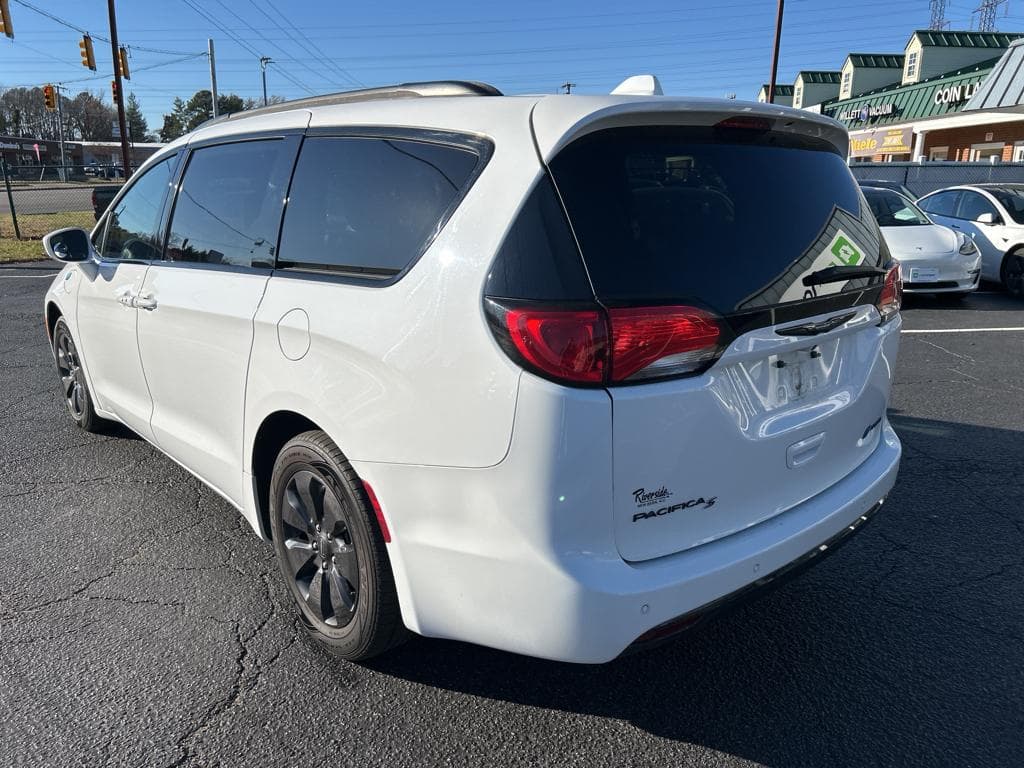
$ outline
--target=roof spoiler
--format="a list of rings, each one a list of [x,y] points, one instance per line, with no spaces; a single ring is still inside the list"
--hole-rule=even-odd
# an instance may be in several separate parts
[[[664,95],[660,82],[656,76],[648,74],[643,75],[637,75],[629,77],[620,83],[616,88],[611,91],[611,95],[658,96]]]

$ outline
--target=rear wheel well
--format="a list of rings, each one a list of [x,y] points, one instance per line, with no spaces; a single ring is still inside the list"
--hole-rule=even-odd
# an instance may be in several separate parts
[[[269,497],[271,480],[274,464],[281,450],[287,442],[297,435],[310,430],[321,428],[306,417],[291,411],[277,411],[266,417],[257,431],[253,446],[252,469],[255,486],[257,511],[262,529],[267,538],[272,538],[272,530],[269,514]]]
[[[58,319],[62,316],[62,312],[54,302],[48,302],[46,307],[45,316],[47,334],[52,346],[54,328]]]

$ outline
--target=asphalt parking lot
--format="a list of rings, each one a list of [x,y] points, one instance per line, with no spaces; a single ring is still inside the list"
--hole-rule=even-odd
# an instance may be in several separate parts
[[[40,314],[48,267],[0,269],[0,526],[0,764],[33,766],[310,765],[765,765],[774,766],[894,765],[1019,766],[1024,745],[1024,302],[986,291],[960,304],[909,298],[891,414],[906,449],[900,478],[883,511],[835,556],[770,595],[656,650],[595,668],[549,663],[455,643],[416,639],[385,658],[360,666],[327,659],[303,641],[269,547],[256,539],[235,511],[154,449],[125,431],[97,437],[74,429],[59,396]]]

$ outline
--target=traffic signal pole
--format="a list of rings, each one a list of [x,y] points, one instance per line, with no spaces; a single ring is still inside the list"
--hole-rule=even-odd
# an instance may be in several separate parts
[[[130,153],[124,103],[120,62],[121,61],[117,35],[114,0],[108,0],[108,8],[111,44],[115,89],[114,99],[117,107],[124,178],[127,180],[131,172]]]
[[[778,65],[779,53],[783,22],[784,4],[784,0],[778,0],[776,24],[771,65],[771,70],[767,100],[769,104],[774,103]]]
[[[58,123],[58,129],[61,163],[61,167],[60,176],[62,181],[67,181],[68,175],[65,151],[61,97],[62,86],[58,84],[55,88]]]

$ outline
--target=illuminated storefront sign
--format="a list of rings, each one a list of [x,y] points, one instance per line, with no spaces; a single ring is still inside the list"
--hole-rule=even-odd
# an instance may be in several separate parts
[[[850,135],[850,157],[864,157],[879,154],[908,154],[912,152],[913,128],[898,128],[894,129],[884,129]]]

